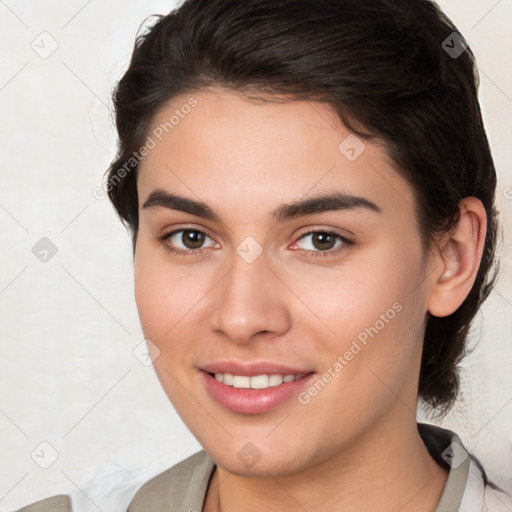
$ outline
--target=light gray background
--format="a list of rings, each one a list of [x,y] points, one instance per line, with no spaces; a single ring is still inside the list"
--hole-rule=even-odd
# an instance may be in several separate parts
[[[181,422],[165,396],[151,366],[145,367],[132,353],[143,339],[133,298],[131,247],[129,238],[107,200],[92,196],[115,152],[115,135],[111,120],[110,90],[128,64],[136,31],[148,14],[169,12],[176,2],[159,0],[59,1],[0,0],[0,113],[1,117],[0,222],[0,378],[0,510],[10,510],[59,492],[73,494],[76,510],[122,510],[139,483],[201,448]],[[512,479],[512,391],[510,330],[512,325],[512,276],[510,259],[512,234],[512,68],[512,0],[442,0],[440,4],[461,30],[478,58],[481,76],[481,102],[499,176],[498,202],[504,226],[501,278],[472,331],[478,347],[464,363],[462,399],[442,424],[458,432],[466,446],[476,454],[499,483]],[[49,238],[59,251],[45,263],[33,255],[32,248],[43,237]],[[39,466],[51,462],[53,448],[59,456],[47,470]]]

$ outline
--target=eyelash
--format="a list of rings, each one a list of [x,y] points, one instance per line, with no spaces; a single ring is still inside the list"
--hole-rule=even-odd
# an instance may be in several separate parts
[[[306,253],[308,257],[319,258],[331,257],[337,255],[341,251],[346,250],[350,246],[354,244],[354,242],[339,233],[335,231],[328,230],[319,228],[307,231],[301,234],[297,239],[297,241],[301,240],[306,237],[310,235],[314,235],[316,233],[320,233],[333,236],[337,239],[341,240],[342,244],[338,247],[322,251],[318,250],[316,251],[312,251],[301,249]]]
[[[302,234],[297,238],[297,242],[310,235],[317,233],[332,235],[343,242],[341,246],[334,249],[330,249],[323,251],[315,251],[301,250],[306,252],[307,256],[315,258],[322,258],[332,256],[354,244],[353,241],[336,232],[323,229],[313,229]],[[191,256],[194,254],[201,254],[209,248],[206,248],[193,249],[185,250],[172,247],[166,242],[175,234],[185,231],[190,231],[203,234],[213,240],[213,238],[207,231],[191,228],[181,228],[157,237],[160,242],[163,243],[167,251],[174,254],[182,256]]]

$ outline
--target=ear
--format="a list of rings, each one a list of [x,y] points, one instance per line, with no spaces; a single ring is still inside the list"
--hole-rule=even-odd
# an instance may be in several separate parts
[[[448,316],[457,310],[470,292],[476,277],[482,256],[487,228],[487,219],[485,209],[481,201],[473,197],[468,197],[459,202],[460,219],[456,227],[451,231],[443,236],[434,251],[434,270],[431,275],[431,285],[427,304],[428,310],[432,315],[439,317]]]

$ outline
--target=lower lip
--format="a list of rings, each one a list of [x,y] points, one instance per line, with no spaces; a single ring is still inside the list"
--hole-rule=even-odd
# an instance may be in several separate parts
[[[282,384],[264,389],[235,388],[218,381],[209,373],[201,371],[205,386],[209,394],[222,406],[232,411],[247,414],[259,414],[269,411],[278,407],[298,394],[303,387],[310,381],[314,374],[308,374],[301,378],[292,382]]]

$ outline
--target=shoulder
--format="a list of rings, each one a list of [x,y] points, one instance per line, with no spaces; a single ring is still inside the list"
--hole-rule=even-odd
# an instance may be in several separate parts
[[[152,478],[141,486],[130,503],[127,512],[147,512],[149,504],[155,512],[159,507],[163,510],[201,510],[205,494],[215,467],[215,462],[202,450]]]
[[[449,469],[448,479],[436,512],[443,512],[447,510],[458,510],[458,512],[512,512],[512,496],[509,491],[502,489],[490,480],[483,466],[476,456],[466,449],[458,435],[454,432],[445,428],[425,423],[418,423],[418,430],[431,455],[440,465]]]
[[[14,512],[72,512],[71,500],[69,496],[65,495],[57,495],[34,503]]]
[[[172,510],[201,510],[204,497],[216,465],[203,450],[198,452],[151,478],[144,483],[132,487],[133,481],[129,486],[132,490],[126,488],[126,483],[118,478],[114,479],[108,478],[101,490],[95,485],[90,488],[88,494],[103,498],[108,494],[110,499],[113,495],[120,499],[109,500],[109,504],[114,507],[103,510],[115,510],[115,512],[156,512]],[[81,497],[73,495],[56,495],[31,504],[13,512],[74,512],[82,509]],[[128,495],[133,496],[130,502]]]

